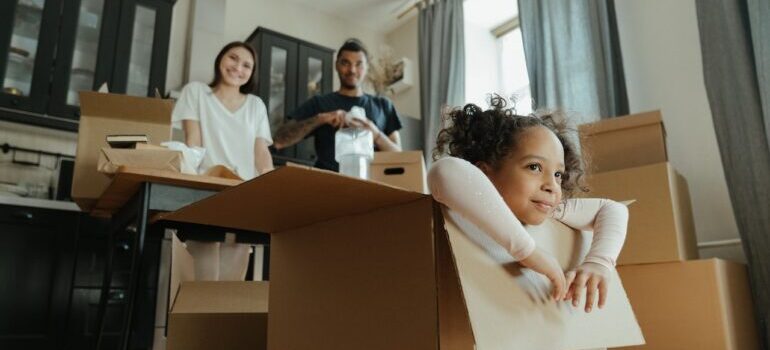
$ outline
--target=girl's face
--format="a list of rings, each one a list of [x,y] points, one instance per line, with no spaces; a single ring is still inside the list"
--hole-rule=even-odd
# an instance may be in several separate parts
[[[220,84],[224,84],[230,86],[239,87],[247,83],[252,74],[254,66],[254,59],[250,51],[242,47],[234,47],[227,51],[222,58],[219,65],[219,69],[222,77]]]
[[[517,218],[525,225],[538,225],[544,221],[561,201],[562,197],[561,183],[562,175],[565,171],[563,146],[554,133],[545,127],[541,126],[533,126],[521,132],[516,149],[509,154],[496,169],[484,163],[479,164],[480,168],[488,176],[503,198],[505,202]]]

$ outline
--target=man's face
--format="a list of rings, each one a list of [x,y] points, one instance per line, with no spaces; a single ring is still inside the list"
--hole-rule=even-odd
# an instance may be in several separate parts
[[[354,89],[359,87],[363,83],[367,70],[367,60],[363,51],[348,51],[346,50],[339,53],[336,63],[336,70],[337,70],[341,86],[347,89]]]

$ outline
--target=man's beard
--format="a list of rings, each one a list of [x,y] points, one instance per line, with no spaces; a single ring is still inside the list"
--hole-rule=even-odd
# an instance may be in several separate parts
[[[358,84],[347,84],[344,79],[343,76],[339,76],[340,84],[342,88],[353,90],[351,89],[356,89],[359,87],[360,83]]]

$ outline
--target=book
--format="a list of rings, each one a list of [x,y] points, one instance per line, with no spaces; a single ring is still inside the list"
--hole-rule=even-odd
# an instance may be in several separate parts
[[[149,137],[144,134],[120,134],[116,135],[106,135],[106,141],[110,146],[112,148],[135,148],[137,143],[149,143]]]

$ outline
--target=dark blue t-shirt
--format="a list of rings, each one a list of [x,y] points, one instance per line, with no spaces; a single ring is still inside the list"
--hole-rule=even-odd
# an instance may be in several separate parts
[[[288,115],[289,119],[299,121],[313,117],[321,113],[333,111],[340,109],[348,111],[354,106],[362,107],[365,111],[368,119],[372,120],[385,135],[389,135],[395,131],[400,130],[402,126],[398,115],[391,101],[386,98],[365,94],[359,97],[351,97],[334,92],[328,94],[314,96]],[[334,160],[335,148],[335,129],[327,123],[315,129],[309,136],[315,136],[314,142],[317,155],[316,167],[334,171],[338,171],[340,165]]]

